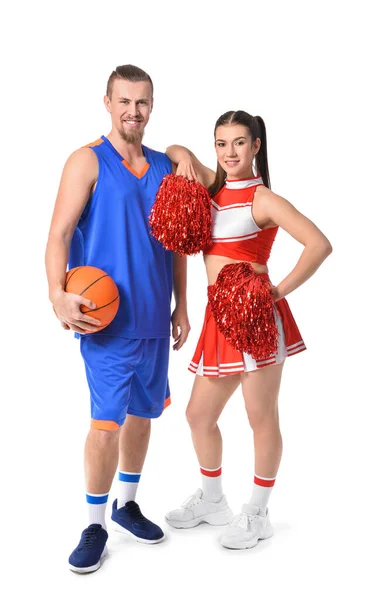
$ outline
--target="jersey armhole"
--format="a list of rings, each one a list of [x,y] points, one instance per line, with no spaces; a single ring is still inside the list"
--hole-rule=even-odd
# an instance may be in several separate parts
[[[102,186],[102,181],[104,177],[104,162],[102,158],[99,154],[95,152],[93,148],[90,148],[95,155],[97,159],[98,165],[98,172],[97,179],[94,190],[90,194],[81,216],[80,221],[87,217],[91,206],[98,194]]]
[[[255,219],[253,214],[254,204],[255,194],[257,187],[264,185],[262,184],[257,184],[259,185],[255,186],[253,195],[252,200],[251,209],[250,214],[251,212],[251,218],[255,226],[257,227],[259,233],[260,232],[265,230],[259,226]]]

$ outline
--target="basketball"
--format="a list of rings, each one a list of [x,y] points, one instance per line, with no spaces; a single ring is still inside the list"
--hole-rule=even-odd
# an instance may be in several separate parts
[[[113,279],[104,271],[96,267],[90,266],[78,266],[67,272],[66,276],[65,291],[79,295],[84,297],[95,303],[96,307],[94,310],[82,305],[80,307],[81,312],[87,314],[100,321],[101,325],[96,331],[102,330],[110,324],[116,315],[119,307],[119,291]]]

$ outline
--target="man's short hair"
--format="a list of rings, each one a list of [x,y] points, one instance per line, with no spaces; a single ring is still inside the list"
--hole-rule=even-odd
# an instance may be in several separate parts
[[[145,81],[149,82],[151,86],[152,95],[153,97],[153,83],[150,77],[146,72],[139,68],[135,66],[131,65],[123,65],[117,67],[111,74],[108,80],[107,85],[107,90],[106,94],[111,100],[112,94],[113,84],[116,79],[123,79],[134,83],[139,82]]]

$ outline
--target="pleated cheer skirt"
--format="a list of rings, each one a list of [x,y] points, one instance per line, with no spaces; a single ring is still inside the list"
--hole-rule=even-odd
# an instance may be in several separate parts
[[[218,328],[209,304],[206,309],[204,323],[195,353],[189,366],[189,370],[195,374],[207,377],[219,377],[252,371],[269,366],[282,363],[286,357],[295,355],[307,349],[303,340],[286,299],[282,298],[274,304],[275,318],[279,334],[278,341],[278,349],[276,354],[269,356],[264,360],[256,361],[251,355],[232,348]]]

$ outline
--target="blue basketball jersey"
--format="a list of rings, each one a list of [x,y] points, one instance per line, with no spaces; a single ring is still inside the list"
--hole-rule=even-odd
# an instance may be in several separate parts
[[[146,164],[140,173],[136,173],[117,151],[106,137],[102,136],[98,141],[88,145],[97,156],[99,168],[99,174],[96,187],[83,212],[74,233],[70,249],[69,268],[82,265],[91,265],[102,269],[110,275],[118,286],[120,297],[120,304],[118,312],[112,323],[105,329],[93,335],[113,335],[131,338],[161,338],[170,336],[170,305],[172,290],[172,253],[166,250],[150,233],[148,218],[156,195],[164,175],[171,173],[171,163],[166,155],[143,146]]]

